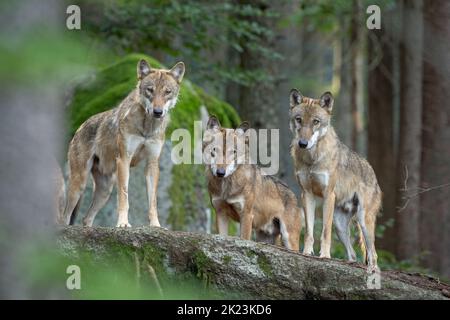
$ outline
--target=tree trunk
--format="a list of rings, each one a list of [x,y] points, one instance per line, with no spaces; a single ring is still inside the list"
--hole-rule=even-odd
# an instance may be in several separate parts
[[[363,101],[362,96],[362,76],[361,53],[362,47],[361,24],[361,18],[360,16],[361,8],[359,0],[353,0],[351,24],[350,29],[351,61],[350,73],[351,81],[351,110],[353,126],[352,125],[351,146],[354,151],[360,151],[360,145],[359,143],[362,130],[362,119],[361,110]]]
[[[58,234],[58,245],[62,254],[69,258],[74,265],[82,257],[95,257],[95,263],[101,263],[103,257],[128,257],[131,267],[125,265],[122,267],[132,271],[137,257],[158,258],[160,262],[156,276],[163,280],[167,275],[182,274],[191,274],[204,280],[213,288],[233,298],[282,299],[448,299],[450,287],[435,280],[421,276],[393,271],[381,272],[381,289],[367,289],[367,274],[365,268],[359,265],[336,260],[307,256],[274,246],[239,239],[234,237],[182,232],[176,232],[151,227],[128,229],[65,227]],[[160,284],[164,293],[164,283]]]
[[[275,85],[274,94],[274,98],[276,102],[274,106],[280,115],[276,128],[278,128],[280,140],[279,147],[279,158],[280,168],[278,176],[285,182],[298,194],[298,184],[295,178],[292,158],[289,152],[284,152],[290,149],[290,145],[292,140],[292,134],[289,128],[289,94],[290,90],[299,84],[291,80],[297,77],[302,64],[302,44],[303,28],[292,21],[289,25],[277,27],[274,31],[276,32],[275,43],[277,50],[283,57],[283,61],[278,63],[278,73]],[[300,0],[294,0],[290,1],[277,1],[273,3],[282,17],[287,16],[298,9],[300,5]]]
[[[57,56],[50,53],[50,49],[43,49],[40,57],[26,65],[16,65],[16,77],[1,75],[2,116],[0,120],[0,144],[2,148],[0,155],[0,209],[1,215],[0,232],[1,236],[0,247],[0,299],[30,299],[31,293],[23,272],[18,266],[23,249],[42,235],[49,235],[52,231],[47,227],[55,221],[53,206],[55,197],[53,179],[55,168],[55,156],[61,154],[61,145],[63,136],[61,87],[55,80],[63,75],[59,71],[61,58],[50,68],[45,76],[39,64],[45,61],[42,57],[53,59]],[[0,27],[4,36],[2,44],[12,50],[2,63],[9,64],[17,58],[33,54],[30,47],[25,44],[31,40],[31,31],[40,30],[40,36],[45,35],[44,43],[61,41],[60,54],[65,55],[68,48],[63,38],[60,17],[63,12],[62,4],[54,0],[45,0],[38,4],[30,0],[17,2],[3,3],[0,15]],[[47,292],[38,288],[41,298],[48,298]]]
[[[351,74],[351,51],[351,44],[350,39],[347,34],[347,32],[342,32],[339,39],[340,44],[335,47],[334,55],[340,55],[340,58],[334,57],[334,71],[338,74],[333,77],[335,78],[339,77],[339,81],[333,81],[333,84],[339,83],[339,86],[333,85],[333,93],[339,93],[335,100],[338,101],[334,115],[335,129],[340,139],[348,146],[352,146],[352,139],[353,125],[351,109],[351,85],[352,79],[347,75]],[[340,28],[343,30],[349,30],[349,23],[344,19],[340,19]]]
[[[281,111],[274,107],[276,103],[274,92],[275,87],[271,80],[265,81],[255,81],[250,85],[240,87],[240,93],[238,110],[243,120],[249,120],[252,128],[258,129],[263,128],[278,128]],[[263,53],[253,50],[244,44],[244,49],[240,56],[240,65],[243,70],[253,71],[258,70],[263,71],[265,76],[274,77],[278,76],[277,68],[277,64],[266,57]],[[251,17],[250,23],[254,22],[258,23],[267,28],[271,29],[275,29],[275,19],[265,17],[255,18]],[[263,0],[249,2],[254,6],[258,7],[263,11],[269,11],[273,5],[269,1]],[[262,39],[267,47],[274,48],[274,38]],[[249,3],[248,0],[241,0],[240,3],[244,4]]]
[[[436,188],[421,194],[421,204],[420,237],[423,250],[428,254],[425,258],[425,265],[447,276],[450,276],[450,257],[449,253],[450,243],[450,168],[449,164],[450,154],[450,113],[449,109],[450,93],[450,61],[449,57],[450,47],[450,2],[442,0],[424,1],[424,37],[423,85],[423,120],[422,143],[421,184],[422,188]]]
[[[389,225],[392,223],[395,216],[395,196],[396,192],[395,163],[393,112],[394,97],[393,74],[394,66],[392,29],[383,25],[381,30],[370,30],[368,33],[369,39],[369,57],[368,62],[369,66],[368,85],[368,159],[375,172],[383,194],[383,211],[378,224]],[[395,235],[392,228],[387,227],[383,236],[378,243],[380,248],[395,252]]]
[[[422,55],[423,31],[422,0],[403,1],[403,34],[400,46],[401,73],[400,132],[399,143],[397,183],[397,210],[395,223],[396,231],[396,255],[400,260],[417,258],[420,252],[419,243],[419,228],[420,206],[419,197],[408,197],[419,189],[420,183],[422,109]]]

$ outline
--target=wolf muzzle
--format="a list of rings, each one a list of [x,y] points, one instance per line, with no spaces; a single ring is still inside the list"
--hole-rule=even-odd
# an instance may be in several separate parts
[[[225,175],[225,169],[221,168],[218,168],[216,171],[217,178],[218,177],[224,177]]]
[[[160,118],[162,115],[163,114],[163,110],[158,108],[154,108],[153,113],[153,114],[156,118]]]
[[[308,143],[308,141],[306,140],[300,139],[298,142],[299,147],[304,149],[305,148],[307,147]]]

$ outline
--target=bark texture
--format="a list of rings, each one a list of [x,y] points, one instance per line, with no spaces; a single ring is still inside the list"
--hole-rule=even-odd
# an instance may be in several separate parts
[[[421,207],[420,236],[423,252],[428,254],[424,257],[425,265],[434,269],[446,276],[450,276],[450,257],[449,253],[450,241],[450,168],[449,164],[450,150],[448,143],[450,139],[450,113],[448,104],[450,99],[450,61],[449,57],[450,47],[450,1],[424,1],[424,32],[423,79],[422,148],[421,177],[421,187],[428,191],[421,193],[420,203]]]
[[[389,226],[395,217],[395,197],[396,177],[392,174],[395,170],[396,160],[394,146],[394,129],[393,125],[394,121],[393,105],[394,97],[394,82],[393,75],[394,69],[393,42],[390,28],[383,26],[381,30],[373,30],[368,33],[369,37],[369,64],[376,66],[369,71],[368,78],[368,158],[369,162],[373,167],[383,194],[383,205],[382,214],[377,224]],[[385,231],[383,237],[379,239],[377,247],[393,252],[395,251],[395,234],[393,228],[388,227]]]
[[[423,31],[422,0],[403,1],[403,35],[400,46],[401,80],[400,123],[399,147],[397,165],[398,170],[397,179],[397,201],[398,207],[395,222],[397,237],[400,241],[396,241],[396,257],[402,260],[415,258],[420,254],[419,238],[420,197],[410,197],[420,186],[421,140],[422,118],[422,55]],[[411,32],[412,28],[416,32]]]
[[[186,273],[201,274],[202,279],[207,278],[209,284],[219,291],[236,293],[232,297],[271,299],[448,299],[450,287],[433,279],[418,275],[392,271],[381,273],[381,289],[367,289],[367,273],[363,266],[342,261],[306,256],[285,249],[232,237],[193,233],[168,231],[164,229],[151,227],[128,229],[96,228],[72,227],[63,227],[58,234],[58,246],[63,254],[73,259],[83,255],[83,251],[89,251],[99,258],[103,255],[114,255],[115,250],[123,253],[125,249],[134,252],[151,248],[151,254],[159,256],[166,274]],[[133,254],[130,254],[130,264],[133,264]]]

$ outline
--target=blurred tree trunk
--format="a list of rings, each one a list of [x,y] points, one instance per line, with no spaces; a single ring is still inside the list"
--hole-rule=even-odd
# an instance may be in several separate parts
[[[368,89],[368,159],[376,174],[381,188],[383,192],[383,212],[378,224],[388,225],[391,224],[395,214],[395,191],[396,179],[394,174],[396,165],[394,143],[394,129],[393,125],[394,119],[393,107],[394,99],[394,50],[393,31],[392,26],[387,27],[385,23],[389,12],[383,15],[382,26],[381,30],[370,30],[368,33],[369,39],[369,60]],[[379,247],[395,253],[395,236],[393,228],[387,227],[382,238],[378,241]]]
[[[288,125],[289,91],[294,84],[289,81],[297,75],[301,62],[301,49],[302,29],[287,19],[282,19],[288,16],[298,8],[300,0],[273,2],[264,0],[252,1],[240,0],[239,4],[249,4],[265,12],[275,13],[282,18],[261,16],[257,17],[241,17],[251,23],[257,23],[273,31],[272,36],[261,39],[266,47],[273,49],[283,56],[283,60],[275,60],[261,52],[248,47],[245,43],[242,44],[243,52],[237,53],[231,47],[228,52],[228,58],[234,66],[238,66],[243,70],[251,71],[260,70],[268,79],[261,81],[254,80],[248,85],[238,85],[231,83],[226,86],[226,100],[237,106],[241,119],[248,120],[254,129],[280,129],[278,146],[279,150],[279,177],[286,181],[295,191],[298,187],[293,175],[293,167],[289,152],[284,152],[289,149],[291,138]]]
[[[55,73],[58,67],[53,65],[45,78],[38,69],[34,73],[25,69],[36,67],[49,53],[49,49],[43,51],[37,61],[26,65],[17,65],[16,70],[20,78],[12,77],[3,83],[0,89],[2,117],[0,119],[0,144],[2,148],[0,155],[1,178],[0,183],[0,299],[53,299],[64,296],[43,284],[32,291],[31,278],[25,272],[36,266],[30,264],[24,253],[24,249],[30,250],[32,244],[39,243],[50,248],[53,231],[50,227],[55,222],[54,209],[55,187],[53,179],[56,164],[55,156],[61,153],[61,138],[63,137],[61,88],[55,80],[61,73]],[[16,53],[19,58],[32,53],[29,48],[22,45],[31,39],[29,35],[36,30],[40,30],[40,35],[46,36],[46,44],[52,36],[55,41],[63,41],[60,31],[61,25],[58,21],[65,10],[57,0],[40,1],[39,6],[32,0],[18,2],[2,3],[2,10],[0,14],[0,36],[3,40],[3,45],[12,49],[11,56]],[[66,54],[64,43],[59,49],[59,54]],[[14,51],[24,49],[29,51],[19,53]],[[6,63],[13,61],[7,56]],[[52,60],[56,56],[50,54]]]
[[[421,204],[420,237],[423,250],[429,253],[425,258],[425,265],[438,271],[446,276],[450,276],[450,186],[450,167],[449,163],[450,155],[450,113],[449,109],[450,93],[450,60],[449,56],[450,48],[450,2],[444,0],[424,1],[424,37],[423,86],[423,115],[421,181],[421,187],[435,189],[422,193],[420,200]]]
[[[400,259],[411,259],[417,257],[419,253],[419,226],[420,206],[419,197],[408,199],[409,195],[420,187],[421,139],[422,119],[422,57],[423,31],[422,0],[403,0],[403,20],[402,41],[400,45],[401,73],[400,131],[399,144],[397,182],[397,199],[398,209],[395,220],[396,238],[397,245],[396,256]]]
[[[338,108],[334,114],[335,129],[339,137],[346,145],[351,146],[352,144],[352,138],[353,124],[351,110],[351,77],[347,76],[351,74],[351,49],[351,44],[347,32],[342,32],[339,39],[340,45],[335,46],[334,55],[338,55],[341,57],[334,57],[334,69],[335,74],[333,78],[332,87],[332,92],[339,95],[335,99],[340,102]],[[343,30],[349,30],[349,23],[346,19],[340,18],[340,28]],[[335,80],[335,78],[339,78],[339,80]]]
[[[293,190],[298,191],[298,184],[295,178],[292,159],[289,152],[292,135],[289,128],[289,94],[290,90],[298,85],[293,79],[297,79],[302,63],[302,51],[303,27],[289,20],[290,15],[298,9],[300,5],[300,0],[292,0],[290,1],[280,1],[274,2],[275,8],[280,14],[283,22],[278,24],[275,37],[275,45],[279,53],[283,56],[283,60],[279,62],[277,80],[275,84],[275,88],[274,97],[277,103],[273,106],[279,111],[280,115],[278,124],[280,141],[279,147],[280,153],[280,164],[279,177],[289,185]]]
[[[274,107],[276,105],[275,96],[275,87],[272,81],[255,81],[247,86],[241,86],[239,99],[238,110],[243,120],[249,120],[252,127],[256,129],[265,128],[278,128],[280,121],[280,115],[282,111]],[[240,56],[240,69],[253,71],[256,70],[263,70],[265,76],[274,77],[278,76],[278,70],[279,62],[273,62],[261,52],[253,50],[244,44],[244,49]],[[276,18],[258,17],[243,17],[243,19],[248,19],[250,24],[255,22],[271,30],[275,29],[275,24]],[[275,5],[269,1],[265,0],[250,1],[246,0],[240,0],[239,3],[244,4],[251,4],[252,6],[257,7],[264,12],[268,12]],[[264,39],[266,47],[274,48],[274,42],[273,37]]]
[[[361,52],[363,44],[362,42],[361,17],[361,4],[359,0],[353,0],[352,7],[352,13],[350,30],[351,60],[350,70],[351,82],[351,113],[353,122],[351,140],[351,146],[353,150],[360,151],[360,145],[359,143],[362,130],[362,119],[361,110],[363,102],[362,96],[363,84],[363,75],[362,77],[363,70],[361,60]]]

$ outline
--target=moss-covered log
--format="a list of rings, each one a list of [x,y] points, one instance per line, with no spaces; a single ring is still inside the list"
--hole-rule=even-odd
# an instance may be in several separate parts
[[[58,232],[58,249],[66,256],[74,260],[87,255],[101,259],[103,256],[114,257],[128,257],[131,267],[135,261],[133,257],[145,257],[155,270],[157,277],[163,277],[190,274],[201,279],[211,287],[227,296],[233,297],[271,299],[448,299],[450,287],[426,276],[395,271],[381,272],[381,289],[368,289],[366,269],[362,265],[335,260],[306,256],[285,249],[232,237],[194,233],[169,231],[165,229],[148,227],[129,229],[65,227]]]

